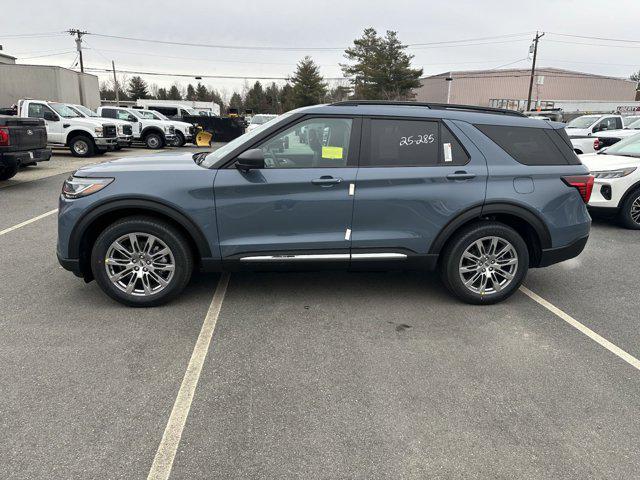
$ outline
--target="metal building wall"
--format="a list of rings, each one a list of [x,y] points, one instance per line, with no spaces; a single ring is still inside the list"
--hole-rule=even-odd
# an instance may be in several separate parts
[[[416,100],[440,102],[446,99],[447,77],[452,76],[450,103],[455,103],[488,106],[491,99],[527,99],[530,71],[521,69],[515,70],[450,72],[423,79],[423,86],[416,91]],[[544,76],[544,85],[533,84],[532,100],[586,100],[621,101],[635,101],[636,83],[628,80],[594,75],[557,69],[542,68],[537,70],[536,76]]]
[[[8,107],[16,103],[20,98],[31,98],[80,104],[80,81],[84,90],[84,103],[87,107],[95,109],[100,106],[100,102],[98,78],[94,75],[84,74],[56,66],[23,65],[15,64],[0,64],[0,106]]]

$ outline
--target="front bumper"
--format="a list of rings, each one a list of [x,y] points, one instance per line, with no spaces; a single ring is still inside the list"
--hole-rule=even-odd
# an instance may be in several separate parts
[[[39,149],[24,151],[0,153],[0,162],[5,165],[12,166],[29,165],[34,164],[40,161],[49,161],[52,155],[52,150],[48,148],[42,148],[44,149]]]
[[[115,149],[118,143],[118,137],[111,137],[107,138],[103,137],[95,137],[94,141],[98,149],[107,149],[107,150],[111,149]]]
[[[587,235],[567,245],[560,247],[545,249],[542,250],[540,261],[537,267],[544,267],[567,260],[568,260],[577,256],[583,251],[587,243],[589,236]]]
[[[60,252],[56,252],[57,258],[60,265],[66,270],[71,272],[78,277],[83,277],[80,267],[80,263],[79,259],[68,259],[61,256]]]
[[[123,146],[131,146],[131,145],[133,141],[133,136],[131,135],[126,135],[124,136],[118,136],[117,139],[117,145],[122,147]]]

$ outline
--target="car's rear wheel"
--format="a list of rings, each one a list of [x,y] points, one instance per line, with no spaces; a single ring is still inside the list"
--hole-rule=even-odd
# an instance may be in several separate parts
[[[529,256],[527,245],[519,234],[509,226],[496,222],[485,222],[472,225],[463,229],[452,238],[444,252],[440,266],[441,276],[448,289],[461,300],[473,304],[493,304],[508,298],[521,284],[528,270]]]
[[[627,197],[623,203],[619,214],[621,222],[626,228],[633,229],[640,229],[640,189],[637,189],[627,196]]]
[[[116,222],[108,227],[99,235],[92,250],[91,263],[93,275],[103,291],[116,300],[128,306],[143,307],[157,306],[167,302],[174,298],[184,289],[190,278],[193,267],[193,259],[188,243],[182,234],[168,223],[149,217],[129,217]]]

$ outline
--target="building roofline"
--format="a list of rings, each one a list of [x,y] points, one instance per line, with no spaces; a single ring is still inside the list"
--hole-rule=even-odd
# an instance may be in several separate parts
[[[471,78],[481,78],[518,77],[530,77],[531,69],[513,69],[479,70],[471,70],[449,71],[433,75],[421,77],[421,80],[450,77]],[[557,68],[553,67],[537,67],[536,73],[546,76],[558,78],[560,77],[573,78],[577,77],[582,78],[590,78],[607,79],[630,82],[634,83],[634,81],[627,78],[617,77],[577,71]]]
[[[9,55],[0,51],[0,56],[14,60],[15,60],[18,58],[11,55]]]
[[[31,67],[48,68],[52,68],[64,70],[80,75],[92,76],[98,78],[98,76],[90,73],[85,72],[81,72],[64,67],[55,65],[51,65],[29,64],[17,64],[19,63],[11,64],[4,64],[0,63],[0,67]]]

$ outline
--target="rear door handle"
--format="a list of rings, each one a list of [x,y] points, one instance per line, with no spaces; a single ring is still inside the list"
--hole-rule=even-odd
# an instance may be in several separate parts
[[[322,177],[315,179],[314,178],[311,182],[312,184],[321,186],[328,187],[338,184],[342,182],[342,178],[336,178],[329,176],[322,176]]]
[[[447,175],[446,178],[450,180],[467,180],[475,178],[476,175],[472,173],[469,173],[465,171],[457,171],[452,174]]]

